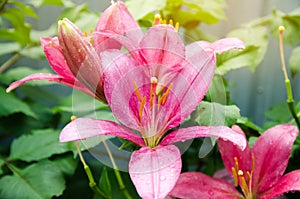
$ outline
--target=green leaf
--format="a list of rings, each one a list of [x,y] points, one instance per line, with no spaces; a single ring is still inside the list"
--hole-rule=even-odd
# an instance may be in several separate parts
[[[37,14],[34,11],[31,7],[20,2],[15,1],[13,2],[12,3],[12,4],[16,5],[21,11],[24,15],[35,18],[38,18]]]
[[[10,53],[19,51],[21,48],[19,44],[14,42],[10,42],[8,43],[1,43],[0,48],[0,56],[5,54],[9,54]]]
[[[6,93],[5,89],[1,87],[0,88],[0,116],[6,116],[10,115],[14,113],[21,112],[28,116],[30,116],[34,118],[37,118],[37,115],[33,112],[29,106],[20,99],[16,97],[14,93]]]
[[[240,116],[240,111],[238,107],[234,105],[228,105],[230,106],[223,105],[216,103],[212,103],[204,101],[202,101],[197,108],[192,114],[191,116],[191,120],[196,122],[198,125],[203,126],[217,126],[222,125],[229,126],[233,125]]]
[[[52,162],[48,160],[46,160],[31,165],[22,170],[10,165],[9,168],[13,171],[13,175],[10,176],[6,175],[0,179],[0,198],[15,199],[13,198],[34,199],[40,199],[51,198],[54,196],[58,196],[62,194],[65,187],[65,181],[61,172],[59,168]]]
[[[74,4],[73,6],[66,9],[62,12],[59,18],[63,18],[65,17],[69,19],[71,21],[75,21],[79,19],[80,18],[80,14],[86,12],[88,12],[88,5],[86,4],[78,5]]]
[[[39,4],[39,6],[47,5],[60,6],[64,6],[64,4],[62,0],[42,0]]]
[[[46,68],[40,69],[35,69],[23,66],[18,66],[18,67],[11,69],[10,70],[3,74],[1,74],[1,82],[6,83],[4,84],[9,84],[14,81],[24,78],[26,76],[37,73],[51,73],[50,69]],[[48,81],[29,81],[31,82],[27,82],[26,85],[37,86],[54,84]]]
[[[227,35],[227,37],[235,37],[239,38],[244,41],[246,48],[242,50],[234,50],[228,51],[217,56],[217,66],[220,74],[224,75],[231,70],[243,67],[250,68],[253,72],[263,59],[266,52],[267,47],[268,43],[268,37],[267,32],[265,27],[244,27],[239,29],[234,30]]]
[[[262,129],[256,125],[247,118],[245,117],[239,117],[236,122],[236,124],[238,124],[240,126],[244,127],[243,129],[245,128],[253,130],[259,133],[263,132],[262,131]]]
[[[196,27],[202,22],[209,24],[213,24],[218,22],[223,19],[225,19],[224,9],[226,6],[226,2],[223,0],[191,0],[187,1],[187,0],[176,1],[168,0],[167,2],[167,6],[165,10],[163,10],[164,17],[168,19],[172,19],[180,24],[186,28]]]
[[[270,108],[266,113],[265,111],[265,116],[269,119],[276,122],[281,123],[285,123],[289,122],[289,121],[292,117],[290,111],[286,102],[282,102],[270,107]]]
[[[111,198],[112,193],[111,184],[109,179],[107,170],[105,166],[104,166],[102,170],[99,182],[99,186],[100,188],[107,197],[108,195],[108,198]]]
[[[289,64],[292,75],[294,77],[296,73],[300,71],[300,46],[293,49],[293,50],[289,60]]]
[[[284,43],[286,44],[293,45],[297,44],[300,40],[300,35],[299,31],[300,27],[300,10],[298,7],[297,9],[293,11],[290,13],[286,14],[278,10],[273,10],[270,24],[270,28],[272,35],[276,38],[280,37],[279,36],[278,26],[283,26],[286,28],[283,35]]]
[[[67,154],[63,156],[61,156],[59,157],[52,161],[52,162],[56,164],[57,167],[61,170],[63,174],[70,176],[74,174],[75,170],[76,169],[78,164],[78,160],[74,158],[71,154]]]
[[[9,158],[11,160],[17,159],[29,162],[32,161],[39,160],[50,157],[55,154],[59,154],[64,153],[70,150],[67,143],[60,143],[59,138],[60,130],[47,129],[45,130],[36,130],[32,132],[33,133],[28,135],[24,135],[14,140],[11,146],[11,152]]]
[[[152,12],[158,11],[162,9],[166,6],[166,0],[155,0],[157,1],[149,0],[127,0],[125,3],[128,9],[136,21],[142,18],[148,14]]]
[[[248,144],[249,142],[249,147],[252,148],[258,137],[251,136],[249,139]]]
[[[40,59],[45,57],[44,54],[44,53],[41,46],[31,46],[33,47],[26,48],[24,49],[20,52],[22,56],[28,57],[34,59]]]

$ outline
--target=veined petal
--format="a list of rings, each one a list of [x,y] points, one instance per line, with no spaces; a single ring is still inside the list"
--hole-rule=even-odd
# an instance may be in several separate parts
[[[281,195],[288,192],[293,191],[300,191],[300,170],[295,170],[291,172],[286,174],[270,189],[260,195],[259,195],[258,199],[271,199]]]
[[[298,134],[298,130],[295,126],[288,124],[284,124],[282,125],[278,125],[269,129],[262,134],[257,140],[253,146],[252,152],[254,156],[255,170],[253,173],[253,180],[254,190],[257,190],[258,194],[263,192],[269,189],[277,183],[286,169],[293,144]]]
[[[250,172],[252,169],[252,155],[247,142],[247,144],[246,148],[242,151],[240,148],[229,141],[225,141],[221,139],[220,139],[217,144],[225,167],[230,174],[232,175],[232,167],[234,168],[236,167],[234,158],[236,158],[238,163],[239,170],[241,170],[245,172],[248,171]],[[239,134],[244,137],[245,141],[247,139],[246,138],[243,131],[237,126],[233,126],[232,129],[233,130],[238,134]]]
[[[101,54],[102,61],[104,68],[104,83],[105,95],[113,113],[123,124],[133,129],[140,130],[138,126],[138,111],[135,109],[138,109],[137,99],[135,100],[130,100],[135,93],[135,89],[134,84],[136,82],[143,84],[148,81],[142,68],[138,67],[136,62],[129,56],[125,53],[121,51],[115,50],[109,50],[111,51],[106,51]]]
[[[95,29],[96,33],[97,31],[108,30],[114,32],[114,33],[126,36],[133,42],[138,43],[142,39],[143,33],[137,23],[129,12],[125,5],[122,1],[117,1],[119,2],[114,3],[103,12],[99,20]],[[94,44],[97,47],[100,43],[103,47],[103,42],[109,37],[95,37]],[[119,46],[114,43],[113,45],[109,44],[112,42],[105,42],[106,48],[114,48],[116,49],[120,47],[120,44]]]
[[[160,74],[161,70],[160,68],[165,67],[170,70],[179,71],[182,67],[181,63],[185,58],[185,47],[178,34],[172,26],[168,25],[157,25],[151,27],[143,38],[140,44],[140,49],[141,53],[145,59],[146,63],[149,65],[152,75],[157,77],[159,81],[160,77],[166,74]]]
[[[40,42],[44,50],[44,52],[47,58],[50,65],[54,71],[58,74],[71,80],[73,79],[75,82],[75,78],[68,65],[67,64],[65,59],[63,55],[61,47],[59,45],[57,37],[53,38],[49,37],[42,37],[40,40]]]
[[[98,136],[108,135],[112,135],[117,136],[132,142],[140,146],[145,146],[143,139],[139,136],[130,130],[114,122],[110,121],[102,120],[98,120],[90,118],[78,118],[67,125],[65,126],[60,134],[60,142],[66,142],[85,139],[88,138]]]
[[[9,92],[14,89],[24,84],[29,81],[42,80],[47,80],[51,82],[57,82],[68,86],[79,90],[93,97],[95,97],[95,95],[89,91],[86,87],[79,82],[73,82],[75,81],[71,79],[71,80],[66,78],[59,75],[51,74],[47,74],[39,73],[37,74],[33,74],[26,77],[20,80],[14,82],[10,84],[6,91]]]
[[[132,180],[136,188],[139,195],[144,199],[161,199],[165,198],[174,186],[180,174],[181,170],[181,157],[179,149],[173,145],[163,147],[159,146],[153,149],[147,147],[143,147],[139,150],[133,152],[129,163],[129,173]]]
[[[221,180],[222,179],[213,178],[209,176],[199,172],[187,172],[181,174],[175,186],[169,195],[178,198],[198,199],[202,198],[227,199],[242,199],[243,197],[234,187],[225,181]]]
[[[161,143],[161,145],[168,145],[176,142],[189,140],[190,139],[201,137],[212,137],[221,138],[221,139],[230,141],[235,144],[243,150],[247,145],[247,141],[244,136],[237,133],[228,127],[224,126],[192,126],[194,127],[182,128],[171,132],[166,136],[165,136]]]
[[[241,40],[237,38],[224,38],[219,40],[218,40],[210,44],[209,47],[214,50],[215,53],[219,53],[220,54],[229,50],[236,49],[241,49],[245,48],[244,42]]]
[[[173,90],[176,94],[178,98],[181,102],[180,107],[181,105],[181,112],[179,113],[183,121],[197,106],[203,98],[207,91],[209,87],[213,77],[215,69],[215,64],[214,60],[213,55],[206,52],[199,46],[194,46],[194,49],[187,48],[186,57],[186,61],[184,61],[182,71],[181,69],[180,74],[175,77],[172,81],[176,82],[176,85],[174,84]]]

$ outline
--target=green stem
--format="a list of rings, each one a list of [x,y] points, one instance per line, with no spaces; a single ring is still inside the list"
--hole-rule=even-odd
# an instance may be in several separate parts
[[[84,167],[84,169],[86,173],[89,180],[89,185],[92,190],[97,194],[100,196],[105,197],[103,198],[108,199],[110,198],[106,196],[99,188],[95,182],[94,178],[93,177],[92,173],[89,167],[86,163],[83,157],[79,146],[78,141],[75,142],[78,153],[81,161]]]
[[[119,186],[119,187],[126,199],[132,199],[132,198],[125,186],[118,168],[115,162],[111,152],[107,144],[105,139],[101,136],[101,141],[102,141],[105,148],[106,149],[110,159],[111,160],[115,175],[117,179]]]
[[[17,53],[9,59],[3,64],[0,66],[0,74],[1,74],[10,67],[21,57],[21,54],[19,53]]]
[[[287,72],[285,62],[283,47],[283,33],[285,28],[282,26],[280,26],[279,29],[279,41],[280,55],[282,67],[283,72],[285,80],[285,83],[287,95],[287,103],[290,111],[297,125],[298,129],[300,129],[300,124],[299,119],[296,113],[295,108],[294,102],[291,85]]]

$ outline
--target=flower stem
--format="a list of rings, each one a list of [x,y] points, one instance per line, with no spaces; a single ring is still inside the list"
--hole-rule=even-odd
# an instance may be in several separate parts
[[[86,163],[83,157],[79,146],[78,141],[74,142],[76,143],[76,147],[81,161],[84,167],[84,169],[88,177],[89,181],[89,185],[92,190],[97,194],[100,196],[104,197],[104,198],[108,199],[110,198],[106,196],[99,188],[95,182],[91,171],[89,167]]]
[[[13,56],[0,66],[0,74],[1,74],[5,71],[21,57],[21,54],[19,53],[17,53]]]
[[[100,137],[107,152],[111,161],[114,171],[116,177],[119,185],[120,190],[122,191],[126,199],[132,199],[131,195],[129,193],[126,188],[121,176],[121,175],[117,166],[115,162],[109,147],[107,144],[105,139],[102,136]]]
[[[281,26],[279,28],[279,40],[280,54],[282,66],[283,74],[284,72],[286,90],[287,92],[287,103],[290,111],[298,127],[299,130],[300,128],[300,124],[299,119],[296,113],[294,102],[291,85],[286,69],[283,47],[283,36],[284,28],[285,27]]]

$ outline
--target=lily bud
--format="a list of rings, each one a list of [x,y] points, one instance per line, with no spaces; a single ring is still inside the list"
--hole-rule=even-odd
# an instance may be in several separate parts
[[[61,46],[64,57],[71,71],[75,77],[91,91],[95,93],[96,97],[100,100],[106,102],[104,93],[103,88],[103,83],[101,62],[100,57],[96,54],[93,46],[90,42],[90,38],[84,35],[78,27],[70,21],[65,18],[58,22],[58,35],[59,45]]]

